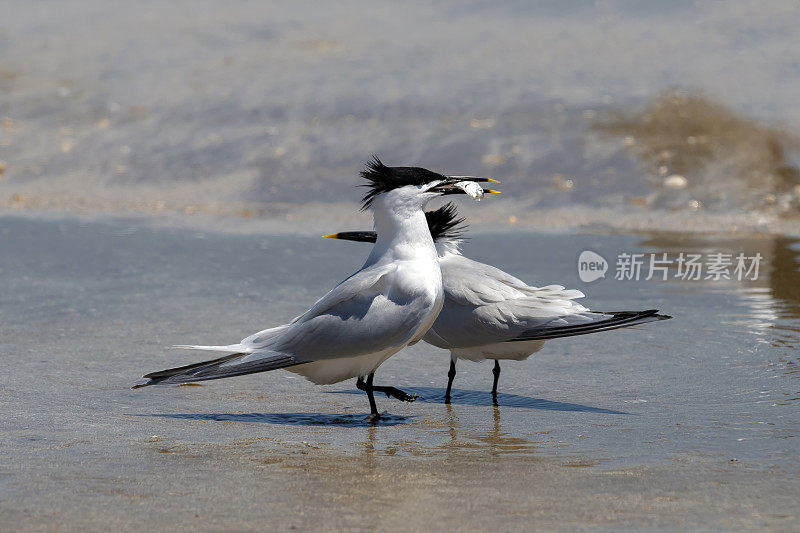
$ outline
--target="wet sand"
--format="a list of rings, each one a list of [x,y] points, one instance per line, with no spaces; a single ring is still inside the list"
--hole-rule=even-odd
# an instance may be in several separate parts
[[[363,428],[359,432],[366,440],[359,456],[342,456],[299,444],[276,452],[258,443],[234,442],[227,446],[201,446],[166,449],[143,445],[134,455],[146,465],[132,474],[92,475],[66,470],[55,480],[34,480],[31,489],[50,495],[15,499],[2,512],[3,523],[15,529],[86,530],[197,530],[261,531],[267,529],[382,531],[406,530],[439,531],[444,527],[465,529],[540,530],[741,530],[768,529],[786,531],[797,527],[795,500],[797,481],[777,472],[755,470],[743,465],[684,461],[664,466],[628,467],[614,470],[593,468],[585,461],[563,462],[532,457],[495,455],[488,450],[465,452],[456,446],[446,457],[412,459],[379,455],[370,449],[370,435],[379,433],[381,428]]]
[[[797,240],[789,237],[740,238],[529,233],[475,234],[465,248],[468,255],[497,265],[534,284],[560,283],[584,290],[590,307],[609,309],[658,307],[675,319],[624,331],[553,341],[527,362],[503,364],[498,408],[490,404],[491,368],[461,361],[452,406],[442,404],[448,355],[422,343],[389,359],[375,377],[423,396],[412,405],[377,398],[388,418],[375,428],[366,423],[367,401],[350,382],[319,388],[290,373],[276,372],[184,387],[128,389],[141,373],[197,360],[197,354],[168,348],[177,343],[221,343],[290,319],[361,264],[368,251],[363,244],[338,242],[303,235],[237,234],[159,227],[136,220],[42,220],[3,216],[0,223],[0,260],[2,351],[7,370],[1,375],[0,522],[18,530],[192,528],[253,530],[266,528],[437,529],[443,527],[521,529],[771,529],[782,532],[799,526],[794,503],[800,484],[797,349],[800,344],[800,288]],[[611,257],[620,251],[758,251],[764,255],[763,277],[755,282],[578,281],[575,260],[584,248]]]

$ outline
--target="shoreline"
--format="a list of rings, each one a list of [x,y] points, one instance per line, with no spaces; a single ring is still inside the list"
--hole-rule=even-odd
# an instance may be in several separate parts
[[[458,203],[459,213],[466,218],[470,234],[521,232],[557,233],[574,232],[605,235],[614,234],[664,234],[679,233],[696,236],[713,235],[745,237],[774,236],[800,237],[800,218],[779,217],[772,213],[755,211],[737,214],[732,213],[650,210],[633,207],[618,207],[573,205],[547,208],[525,206],[524,202],[504,201],[497,205],[488,205],[485,199],[482,205]],[[333,203],[311,202],[305,204],[221,202],[214,204],[194,204],[154,207],[147,204],[129,204],[107,203],[99,199],[96,204],[41,206],[11,205],[0,201],[0,217],[18,217],[43,220],[132,221],[150,227],[211,231],[224,234],[303,235],[372,228],[371,214],[360,211],[357,203]]]

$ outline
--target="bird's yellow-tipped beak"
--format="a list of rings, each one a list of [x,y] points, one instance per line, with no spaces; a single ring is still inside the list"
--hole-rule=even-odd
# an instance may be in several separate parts
[[[473,181],[477,183],[484,183],[488,182],[493,183],[500,183],[500,181],[492,178],[481,177],[477,176],[449,176],[447,177],[449,180],[462,181]]]
[[[502,192],[500,191],[488,189],[484,189],[484,193],[488,193],[499,194]]]
[[[330,238],[340,240],[345,240],[359,242],[366,242],[375,243],[377,239],[377,234],[373,231],[345,231],[322,236],[325,238]]]

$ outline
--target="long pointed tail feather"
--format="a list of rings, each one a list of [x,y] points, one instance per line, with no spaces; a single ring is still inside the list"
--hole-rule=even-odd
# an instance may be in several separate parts
[[[234,353],[215,359],[198,363],[150,373],[145,376],[131,388],[139,388],[154,385],[178,384],[199,381],[211,380],[262,372],[293,366],[299,363],[289,355],[277,352],[266,352],[263,356],[253,360],[244,361],[237,363],[237,359],[243,359],[252,354],[240,353]]]
[[[612,315],[611,318],[588,323],[530,330],[507,342],[538,340],[547,340],[557,338],[580,335],[622,328],[640,324],[673,318],[668,315],[659,314],[657,309],[641,311],[597,312],[608,315]]]
[[[249,349],[241,344],[235,344],[231,345],[222,345],[218,346],[210,345],[172,345],[173,348],[192,350],[226,352],[232,352],[243,353],[252,351],[252,348]]]

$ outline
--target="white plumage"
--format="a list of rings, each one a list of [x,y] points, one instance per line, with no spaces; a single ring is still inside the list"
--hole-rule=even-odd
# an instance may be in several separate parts
[[[449,204],[439,209],[425,214],[434,239],[443,279],[444,300],[442,310],[423,339],[430,344],[451,351],[451,362],[448,385],[445,398],[449,401],[457,358],[473,361],[495,360],[493,394],[496,400],[498,378],[500,373],[499,360],[508,359],[520,361],[541,349],[547,339],[603,331],[668,318],[657,314],[657,310],[601,313],[592,311],[573,300],[584,297],[582,291],[565,289],[562,285],[535,287],[493,266],[467,258],[459,250],[464,219],[458,218],[454,205]],[[371,232],[345,232],[329,235],[335,238],[350,240],[371,241],[377,237]]]
[[[432,325],[442,306],[443,292],[439,261],[423,210],[429,200],[443,194],[464,193],[462,182],[423,169],[404,167],[388,168],[375,159],[361,175],[371,183],[363,204],[373,210],[375,229],[380,235],[363,267],[338,285],[315,303],[309,310],[290,323],[256,333],[235,344],[219,346],[182,346],[186,348],[234,353],[214,360],[148,374],[136,386],[182,383],[223,378],[283,368],[302,375],[317,384],[329,384],[355,377],[359,378],[357,385],[367,391],[373,416],[378,416],[372,393],[379,389],[400,399],[412,399],[397,389],[372,386],[372,375],[383,361],[409,344],[420,340]]]

